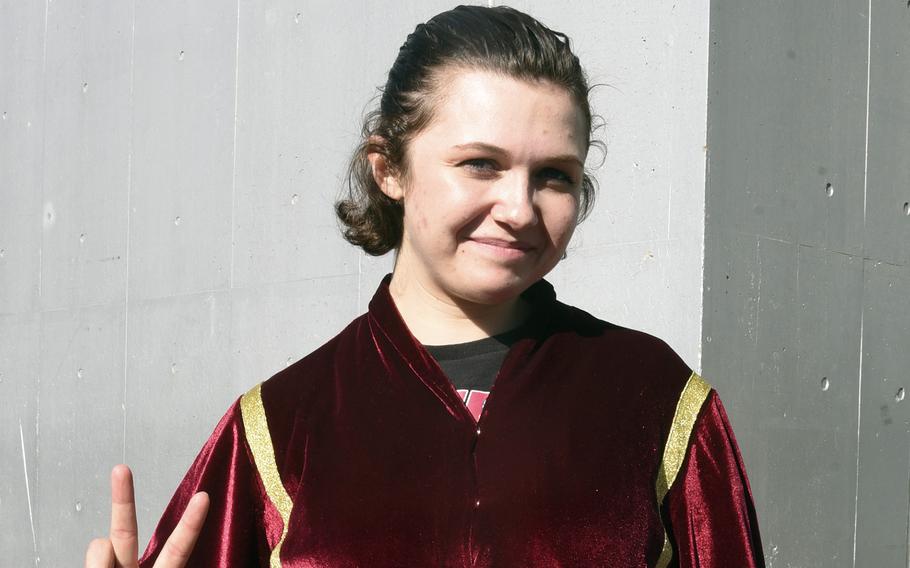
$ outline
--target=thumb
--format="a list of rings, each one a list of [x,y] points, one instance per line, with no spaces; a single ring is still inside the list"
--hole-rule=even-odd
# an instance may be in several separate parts
[[[85,564],[85,568],[114,568],[114,552],[112,544],[110,540],[105,538],[97,538],[90,542],[86,553]]]

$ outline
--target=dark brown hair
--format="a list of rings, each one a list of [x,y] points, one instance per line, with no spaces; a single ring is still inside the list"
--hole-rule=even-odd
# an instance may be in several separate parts
[[[346,239],[369,254],[378,256],[398,247],[402,238],[403,206],[382,193],[374,178],[368,156],[374,152],[381,154],[394,174],[407,175],[406,151],[408,142],[429,124],[440,95],[437,82],[444,71],[457,68],[486,70],[529,81],[543,80],[564,88],[573,96],[584,116],[589,134],[593,134],[587,78],[565,34],[551,30],[529,15],[508,7],[460,6],[439,14],[424,24],[419,24],[402,45],[382,90],[379,107],[366,116],[362,130],[362,141],[353,154],[348,168],[346,195],[334,205]],[[579,219],[583,219],[590,210],[594,200],[595,182],[586,172],[582,180]],[[588,144],[603,147],[603,142],[592,140]]]

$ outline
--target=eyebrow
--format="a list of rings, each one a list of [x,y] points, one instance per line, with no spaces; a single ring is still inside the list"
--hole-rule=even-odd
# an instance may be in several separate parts
[[[461,150],[478,150],[499,155],[508,156],[509,152],[503,148],[490,144],[482,142],[469,142],[471,143],[460,144],[453,146],[454,149]],[[565,155],[551,156],[542,161],[553,162],[569,162],[574,163],[583,168],[584,164],[577,156],[570,154],[563,154]]]

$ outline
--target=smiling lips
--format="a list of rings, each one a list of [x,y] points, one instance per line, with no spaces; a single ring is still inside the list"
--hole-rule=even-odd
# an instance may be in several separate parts
[[[478,237],[468,239],[473,242],[479,245],[484,249],[497,256],[509,259],[521,258],[534,249],[532,245],[524,241],[512,241],[494,238]]]

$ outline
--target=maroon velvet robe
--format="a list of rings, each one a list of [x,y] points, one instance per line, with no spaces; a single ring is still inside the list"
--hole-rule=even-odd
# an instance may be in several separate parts
[[[369,310],[324,346],[250,391],[228,410],[183,480],[154,533],[141,565],[151,566],[193,493],[207,490],[212,506],[189,566],[276,566],[317,568],[436,567],[702,566],[747,567],[764,565],[758,529],[747,478],[731,428],[717,394],[659,338],[606,323],[556,300],[551,286],[542,280],[523,295],[533,305],[532,335],[512,345],[477,422],[439,366],[409,332],[390,297],[387,277],[370,303]]]

